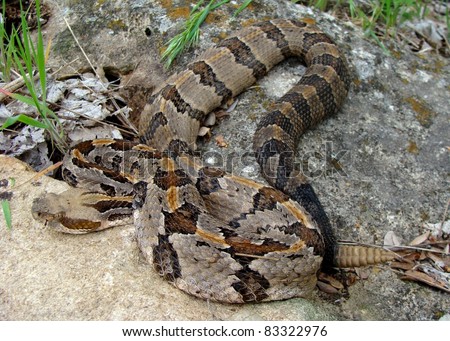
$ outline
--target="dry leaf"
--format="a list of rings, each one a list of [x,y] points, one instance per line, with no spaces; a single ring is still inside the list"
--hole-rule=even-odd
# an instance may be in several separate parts
[[[425,273],[439,282],[447,288],[450,288],[450,274],[444,273],[444,272],[429,265],[424,264],[419,266],[418,269]]]
[[[339,292],[340,291],[331,285],[330,284],[319,281],[317,283],[317,288],[318,286],[319,290],[328,294],[338,294]]]
[[[216,116],[214,112],[210,112],[204,121],[203,124],[208,127],[214,126],[216,122]]]
[[[427,256],[427,252],[422,251],[420,254],[419,261],[422,261],[427,259],[428,258]]]
[[[393,231],[388,231],[385,236],[383,245],[386,246],[397,246],[401,245],[401,243],[399,239],[395,234]]]
[[[425,225],[426,228],[430,229],[433,236],[442,236],[442,233],[445,233],[450,234],[450,220],[447,220],[443,222],[444,223],[440,222],[435,224],[427,223]]]
[[[229,113],[227,111],[223,110],[219,110],[215,112],[215,116],[217,120],[220,120],[224,118],[225,117],[229,116]]]
[[[412,262],[416,261],[420,259],[421,253],[419,252],[412,252],[403,256],[403,259],[408,262]]]
[[[344,289],[344,286],[340,281],[333,277],[329,275],[324,273],[320,273],[319,276],[319,280],[323,282],[325,282],[337,289]]]
[[[224,148],[228,147],[228,143],[225,140],[223,136],[224,135],[218,135],[215,139],[216,143],[219,147]]]
[[[393,261],[395,262],[391,262],[390,266],[393,268],[398,269],[405,270],[409,270],[413,269],[415,265],[414,263],[401,262]]]
[[[198,135],[199,137],[203,137],[210,134],[210,128],[204,126],[200,127],[200,128],[198,132]]]
[[[424,242],[427,240],[430,234],[430,231],[428,231],[423,234],[417,237],[412,241],[411,241],[409,245],[413,246],[422,244]]]
[[[228,112],[226,113],[229,113],[233,111],[236,107],[239,101],[239,100],[236,99],[228,108],[226,111]]]
[[[444,259],[440,257],[436,254],[431,252],[427,252],[427,257],[432,260],[435,264],[441,268],[444,268],[445,264],[445,263]]]
[[[367,268],[355,268],[356,273],[360,279],[365,280],[370,276],[370,270]]]
[[[450,293],[450,289],[445,287],[445,286],[440,283],[430,276],[424,273],[417,271],[413,270],[410,270],[406,271],[403,277],[403,279],[413,280],[421,282],[440,289]]]

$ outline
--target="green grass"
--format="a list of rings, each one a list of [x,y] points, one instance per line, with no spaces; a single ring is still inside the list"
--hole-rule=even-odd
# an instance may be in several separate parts
[[[3,215],[7,229],[10,230],[12,227],[12,218],[11,213],[10,204],[7,193],[2,191],[1,193],[3,198],[0,201]],[[8,187],[13,188],[15,185],[15,178],[9,178],[8,181]]]
[[[46,63],[47,53],[44,45],[40,21],[37,19],[36,38],[36,42],[32,40],[30,29],[27,22],[27,12],[21,7],[21,20],[18,28],[13,28],[11,33],[7,34],[4,21],[0,25],[0,42],[1,46],[0,67],[5,82],[10,81],[13,70],[22,77],[29,94],[12,93],[4,89],[0,89],[0,92],[14,99],[22,102],[35,108],[38,114],[38,118],[31,117],[20,113],[8,119],[0,128],[2,130],[10,127],[18,122],[35,127],[45,129],[55,146],[63,152],[68,148],[63,138],[62,130],[56,115],[48,106],[46,102],[47,94],[47,80]],[[40,18],[40,0],[35,0],[37,18]],[[5,0],[3,0],[3,18],[5,18]],[[38,81],[33,80],[36,72]]]
[[[3,80],[8,83],[11,79],[11,69],[13,61],[13,53],[16,31],[14,31],[9,37],[6,31],[4,22],[6,7],[5,0],[2,0],[2,22],[0,26],[0,70],[2,73]]]
[[[8,200],[4,199],[2,199],[1,202],[2,210],[5,221],[8,230],[12,228],[12,220],[10,208],[10,204]]]
[[[162,55],[162,59],[165,63],[166,68],[169,68],[177,57],[185,50],[198,43],[200,31],[200,27],[210,13],[216,9],[230,2],[230,0],[221,0],[223,1],[210,0],[206,6],[202,7],[206,1],[200,0],[194,7],[184,25],[184,30],[171,39],[167,44],[167,48]],[[254,0],[245,0],[235,12],[233,16],[236,16],[246,8]]]
[[[422,18],[426,11],[427,4],[425,2],[413,0],[382,0],[371,2],[372,7],[369,13],[367,14],[358,9],[354,12],[353,17],[363,20],[363,28],[369,28],[373,31],[377,24],[381,24],[385,31],[385,35],[388,36],[390,30],[407,21],[417,18]],[[352,7],[357,8],[353,1],[351,0]]]
[[[200,26],[205,20],[209,13],[224,4],[229,2],[229,0],[222,1],[216,4],[216,0],[211,0],[204,8],[200,8],[203,4],[205,0],[200,0],[195,6],[190,13],[189,17],[185,23],[183,31],[171,39],[167,44],[167,48],[163,54],[162,59],[165,63],[166,68],[169,68],[175,59],[186,49],[198,43],[199,40]]]
[[[36,118],[20,113],[15,114],[13,117],[8,118],[0,128],[0,130],[4,130],[18,123],[20,123],[38,128],[43,129],[47,132],[55,146],[64,153],[68,149],[64,140],[60,123],[55,113],[48,107],[46,102],[47,94],[47,82],[46,61],[48,54],[48,50],[44,45],[40,21],[40,0],[35,1],[37,19],[36,41],[32,40],[29,26],[26,19],[28,15],[21,5],[21,18],[19,27],[15,28],[9,33],[6,30],[4,19],[0,24],[0,70],[2,74],[3,81],[7,83],[11,81],[13,74],[21,76],[28,93],[26,94],[13,93],[5,89],[0,88],[1,93],[35,108],[38,115]],[[1,199],[1,207],[7,228],[12,229],[12,220],[9,201],[5,199]],[[2,18],[5,18],[5,9],[6,1],[2,0]]]
[[[372,0],[368,1],[368,8],[363,9],[353,0],[311,0],[307,1],[295,0],[290,1],[296,3],[301,2],[313,7],[317,8],[322,11],[329,10],[335,11],[340,10],[346,13],[357,23],[361,25],[367,37],[371,38],[379,44],[387,54],[389,52],[384,43],[391,38],[396,36],[398,26],[405,22],[426,17],[428,13],[429,0]],[[184,50],[197,43],[199,39],[200,26],[204,21],[209,13],[221,6],[229,2],[229,0],[218,2],[212,0],[204,7],[204,0],[200,0],[195,6],[185,24],[184,30],[173,38],[167,43],[168,47],[161,58],[166,61],[166,67],[170,67],[173,62]],[[235,12],[234,17],[245,9],[254,0],[245,0]],[[444,19],[448,28],[448,32],[450,32],[450,17],[448,9]],[[450,39],[450,33],[448,33],[447,39]]]
[[[254,0],[247,0],[235,11],[233,16],[235,17],[241,12],[249,6],[253,1]]]
[[[334,1],[322,0],[310,0],[309,5],[324,11],[331,8],[333,10],[344,9],[356,23],[361,25],[366,35],[377,42],[387,53],[388,51],[383,42],[387,41],[391,38],[395,38],[399,26],[404,23],[416,19],[424,19],[429,13],[428,7],[429,5],[429,0],[372,0],[368,2],[368,8],[361,9],[354,0],[338,0]],[[447,29],[450,30],[450,23],[448,9],[445,18]],[[383,33],[380,36],[379,32]]]

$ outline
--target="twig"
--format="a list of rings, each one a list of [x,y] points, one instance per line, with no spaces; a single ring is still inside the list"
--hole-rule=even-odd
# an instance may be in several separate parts
[[[397,245],[381,246],[373,244],[369,244],[352,242],[342,241],[338,241],[338,244],[345,245],[354,245],[372,247],[385,249],[385,250],[393,252],[400,251],[404,249],[407,249],[420,251],[424,251],[441,254],[444,255],[449,255],[449,254],[443,251],[430,249],[423,248],[415,246]]]
[[[70,32],[76,43],[80,49],[83,55],[89,64],[93,71],[97,77],[97,78],[101,80],[102,79],[98,73],[97,73],[96,69],[91,62],[89,58],[82,47],[74,33],[70,25],[65,17],[63,17],[64,20]],[[106,90],[106,88],[103,83],[102,85]]]
[[[18,184],[16,184],[14,185],[14,189],[17,189],[23,186],[35,181],[43,176],[48,173],[60,167],[63,163],[62,161],[53,164],[46,168],[38,172],[31,177],[24,181]]]
[[[6,84],[2,89],[6,91],[12,93],[19,89],[25,85],[25,81],[23,76],[18,76],[20,77]],[[0,92],[0,102],[2,102],[8,96],[7,94],[2,92],[1,94]],[[37,75],[33,76],[32,81],[37,81],[39,78],[39,74],[35,74]]]
[[[76,62],[79,58],[78,57],[76,58],[71,61],[67,63],[63,66],[61,66],[55,71],[51,73],[51,76],[57,78],[55,77],[57,73],[59,73],[62,69],[67,67],[72,64]]]
[[[83,117],[83,118],[105,126],[111,126],[124,133],[126,133],[132,135],[137,136],[137,132],[133,125],[132,126],[131,122],[129,128],[133,129],[133,131],[128,130],[103,121],[102,120],[98,120],[71,109],[69,109],[56,103],[48,102],[47,103],[54,106],[55,106],[60,109],[70,112],[79,117]],[[70,117],[64,116],[58,113],[58,117],[61,119],[70,120],[76,120],[76,117]],[[119,108],[119,109],[110,115],[114,116],[117,115],[121,115],[123,111],[123,108]]]
[[[447,214],[450,203],[450,199],[449,201],[448,199],[446,207],[444,211],[443,218],[441,222],[439,234],[441,234],[443,229],[444,224],[446,219]]]
[[[60,161],[42,170],[37,173],[29,180],[27,182],[31,181],[32,182],[36,181],[36,180],[45,175],[45,174],[54,170],[61,166],[63,163],[64,162]]]
[[[254,255],[242,253],[235,253],[235,255],[245,257],[255,258],[260,259],[270,260],[277,261],[279,260],[279,258],[263,256]]]
[[[103,84],[102,78],[99,74],[87,55],[79,42],[66,18],[64,16],[63,18],[68,28],[76,43],[80,49],[83,55],[92,69],[96,76],[101,82],[102,86],[105,90],[108,90],[104,83]],[[114,99],[111,99],[111,101],[116,110],[116,111],[120,111],[120,107]],[[120,113],[119,114],[125,122],[130,123],[130,122],[125,116]],[[130,128],[136,133],[138,132],[137,131],[134,127],[130,125]]]

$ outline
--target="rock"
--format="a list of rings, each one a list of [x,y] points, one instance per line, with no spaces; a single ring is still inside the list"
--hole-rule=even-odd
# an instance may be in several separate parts
[[[139,253],[132,225],[119,227],[87,235],[69,235],[56,232],[34,220],[29,209],[33,200],[46,192],[60,193],[69,187],[64,183],[44,176],[34,182],[30,181],[36,174],[25,164],[13,158],[0,156],[0,171],[3,178],[15,177],[16,185],[9,190],[13,193],[10,204],[12,213],[13,227],[8,231],[2,216],[0,222],[0,315],[0,320],[217,320],[230,320],[237,316],[248,319],[271,320],[293,319],[297,320],[332,319],[338,314],[336,308],[328,304],[315,305],[313,300],[295,299],[273,305],[269,303],[257,305],[225,305],[207,302],[190,296],[173,287],[158,275]]]
[[[311,179],[340,239],[382,244],[385,232],[392,231],[403,240],[411,240],[422,233],[422,224],[441,222],[448,199],[449,150],[448,89],[450,78],[448,60],[431,53],[423,59],[405,50],[399,59],[386,56],[376,44],[364,40],[359,28],[286,1],[267,0],[255,3],[234,20],[231,7],[222,8],[202,30],[201,48],[189,51],[178,62],[174,70],[180,70],[203,49],[234,29],[263,18],[311,16],[340,46],[346,55],[353,75],[353,85],[348,99],[340,113],[306,134],[299,143],[299,165]],[[350,297],[331,305],[329,297],[323,295],[272,303],[236,306],[213,304],[190,297],[166,283],[140,258],[132,226],[124,226],[89,235],[71,236],[56,233],[32,220],[29,210],[33,199],[48,191],[62,191],[65,185],[44,176],[37,187],[30,182],[12,189],[13,228],[9,230],[0,222],[0,318],[12,320],[80,319],[199,320],[213,319],[320,320],[336,319],[393,320],[430,320],[450,311],[447,295],[416,283],[401,281],[391,270],[374,268],[369,278],[350,287]],[[92,63],[104,69],[112,66],[132,81],[127,83],[138,113],[150,88],[157,88],[167,76],[158,61],[159,51],[167,40],[176,33],[179,17],[172,7],[163,7],[159,1],[140,1],[94,2],[84,0],[53,7],[53,14],[46,28],[48,36],[54,35],[51,65],[56,68],[78,56],[78,60],[66,68],[81,67],[87,64],[62,20],[64,14]],[[258,169],[250,148],[257,121],[272,99],[280,95],[301,76],[302,68],[295,62],[289,61],[276,68],[252,90],[242,95],[236,109],[212,131],[214,137],[220,135],[229,143],[226,149],[215,145],[214,138],[199,147],[212,160],[219,160],[226,170],[262,181],[258,173],[247,169]],[[26,181],[34,175],[21,163],[2,156],[0,163],[2,177],[14,176],[18,185]]]

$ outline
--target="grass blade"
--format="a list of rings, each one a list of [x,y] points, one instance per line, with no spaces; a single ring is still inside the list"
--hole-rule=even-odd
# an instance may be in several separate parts
[[[190,14],[190,16],[194,14],[194,13],[198,11],[199,7],[204,3],[204,0],[200,0],[194,7],[191,11]]]
[[[44,46],[40,20],[40,0],[36,0],[36,4],[35,5],[36,9],[37,21],[37,49],[36,54],[34,58],[35,63],[38,69],[41,86],[42,92],[42,102],[45,103],[46,99],[47,86],[46,79],[46,72],[45,65],[46,63],[45,50]]]
[[[201,0],[192,10],[189,17],[185,23],[185,27],[184,31],[178,34],[167,43],[167,48],[164,52],[161,59],[165,62],[165,67],[168,69],[175,59],[186,49],[197,43],[199,39],[199,29],[201,25],[205,20],[209,13],[219,7],[229,2],[231,0],[224,0],[216,4],[215,0],[211,0],[206,7],[200,10],[200,6],[205,1]]]
[[[49,128],[45,124],[35,119],[23,114],[19,114],[19,115],[7,118],[5,122],[0,128],[0,130],[1,130],[5,129],[18,122],[23,123],[27,125],[32,126],[38,128],[45,129]]]
[[[2,199],[4,200],[1,200],[2,209],[3,213],[7,228],[10,230],[12,227],[12,220],[11,215],[10,204],[8,200]]]
[[[26,115],[18,115],[8,119],[0,130],[13,124],[19,122],[33,126],[46,129],[49,134],[52,141],[60,151],[65,152],[67,145],[63,138],[63,134],[60,122],[56,114],[48,107],[46,102],[47,94],[47,83],[46,62],[50,49],[50,41],[46,48],[44,44],[40,20],[42,0],[35,0],[35,5],[37,20],[36,42],[31,38],[30,29],[27,19],[27,15],[30,8],[24,10],[20,1],[20,7],[21,11],[19,29],[13,28],[12,34],[6,34],[4,30],[0,31],[0,38],[8,39],[10,51],[9,57],[10,63],[18,72],[21,75],[29,94],[25,96],[18,94],[12,94],[0,88],[0,92],[37,109],[40,117],[39,121]],[[37,72],[37,77],[33,75]],[[5,0],[1,1],[5,4]],[[38,78],[37,82],[34,80]]]
[[[247,0],[234,12],[233,17],[235,17],[240,13],[252,2],[254,1],[252,0]]]

